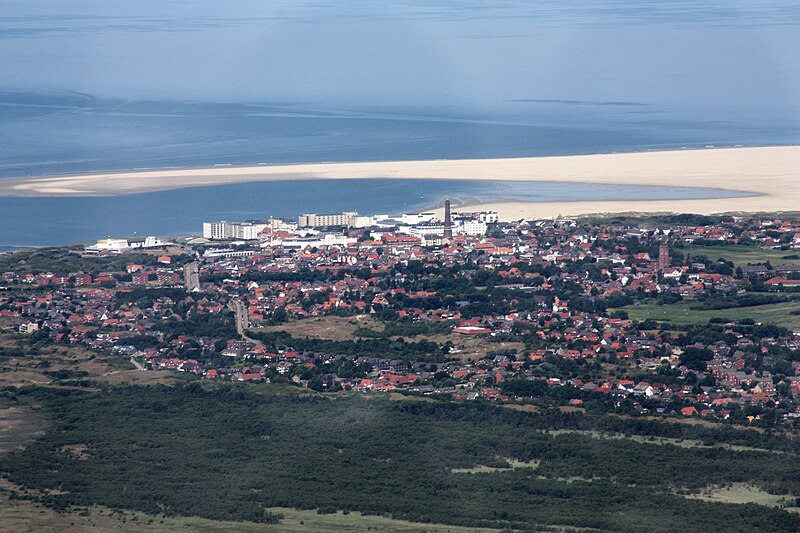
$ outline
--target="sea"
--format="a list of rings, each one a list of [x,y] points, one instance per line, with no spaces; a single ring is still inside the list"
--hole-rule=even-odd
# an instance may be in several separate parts
[[[481,116],[453,109],[309,109],[297,104],[229,104],[101,99],[65,90],[46,93],[0,92],[0,179],[103,171],[316,162],[515,157],[784,144],[800,141],[800,132],[790,124],[776,129],[773,121],[760,127],[756,119],[736,124],[673,117],[665,119],[662,113],[645,114],[591,109],[556,102],[540,104],[537,113],[509,113]],[[355,179],[351,180],[248,183],[106,197],[0,197],[0,250],[90,242],[104,237],[189,235],[201,233],[202,221],[264,219],[270,216],[291,218],[305,212],[321,213],[354,210],[364,214],[391,214],[428,209],[440,205],[446,196],[464,203],[510,200],[549,201],[632,199],[639,200],[727,197],[747,195],[739,191],[663,186],[608,186],[550,182],[520,183],[496,181]],[[570,112],[575,120],[563,120]]]
[[[194,0],[190,2],[78,0],[3,0],[0,4],[0,179],[124,170],[322,162],[521,157],[748,146],[800,144],[800,54],[800,9],[796,0],[721,3],[710,0],[564,0],[473,2],[463,0],[339,2],[335,0]],[[509,184],[497,182],[345,181],[222,186],[114,197],[38,198],[0,197],[0,249],[80,243],[110,236],[199,234],[203,220],[293,217],[301,213],[355,210],[368,215],[436,207],[445,196],[469,200],[508,199],[552,200],[700,198],[741,193],[670,187],[591,187],[562,183]]]

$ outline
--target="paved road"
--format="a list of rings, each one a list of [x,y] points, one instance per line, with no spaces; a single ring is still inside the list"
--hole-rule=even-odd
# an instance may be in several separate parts
[[[184,266],[184,284],[187,292],[198,291],[200,290],[199,271],[199,262],[191,262]]]
[[[134,358],[132,356],[129,361],[135,366],[137,370],[142,371],[146,371],[147,369],[139,362]]]
[[[255,343],[260,342],[255,339],[248,337],[245,332],[249,327],[249,320],[247,308],[241,300],[235,298],[229,301],[229,307],[233,312],[235,316],[237,332],[242,338],[244,340]]]

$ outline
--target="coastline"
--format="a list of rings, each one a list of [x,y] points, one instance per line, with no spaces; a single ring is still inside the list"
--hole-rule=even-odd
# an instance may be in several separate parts
[[[498,211],[503,218],[510,219],[537,217],[571,216],[594,213],[649,212],[686,212],[704,214],[735,212],[767,212],[800,211],[800,146],[720,148],[590,155],[491,159],[292,164],[287,165],[156,170],[29,178],[0,179],[0,195],[36,197],[51,196],[110,196],[196,187],[264,181],[360,179],[373,178],[488,180],[537,182],[541,181],[615,185],[670,186],[722,189],[753,193],[748,196],[706,199],[529,202],[488,202],[462,206]]]

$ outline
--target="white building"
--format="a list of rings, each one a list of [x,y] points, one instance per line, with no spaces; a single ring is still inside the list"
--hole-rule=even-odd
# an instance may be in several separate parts
[[[156,248],[161,247],[172,246],[174,243],[168,241],[164,241],[154,236],[148,236],[142,241],[133,241],[129,243],[131,248]]]
[[[270,217],[268,223],[269,227],[274,231],[283,231],[292,232],[298,228],[297,222],[292,221],[279,218]]]
[[[85,251],[94,253],[98,253],[104,251],[108,251],[114,253],[120,253],[129,250],[131,247],[129,243],[126,239],[116,239],[108,238],[106,239],[98,240],[96,244],[85,248]]]
[[[299,216],[298,221],[298,227],[302,228],[307,227],[322,227],[339,226],[352,227],[359,216],[358,212],[343,212],[339,214],[324,214],[320,215],[313,213],[306,213]]]
[[[31,334],[35,332],[39,331],[39,327],[38,323],[34,322],[30,322],[19,325],[19,333]]]
[[[259,222],[236,222],[221,221],[217,222],[211,222],[203,223],[203,238],[222,240],[227,239],[253,240],[257,239],[259,233],[267,227],[267,223]]]
[[[311,213],[304,214],[299,217],[297,227],[303,228],[308,227],[345,226],[353,228],[365,228],[373,226],[390,227],[401,225],[410,226],[423,223],[429,223],[436,220],[436,213],[410,213],[394,216],[388,214],[360,215],[356,212],[344,212],[340,214],[319,215]]]
[[[445,240],[443,235],[427,235],[421,235],[421,245],[428,247],[441,246],[445,244]]]
[[[487,212],[481,212],[480,215],[479,220],[488,224],[498,223],[500,219],[499,214],[495,211],[489,211]]]
[[[262,232],[267,227],[266,223],[247,222],[234,225],[234,239],[253,240],[258,239],[258,234]]]
[[[357,242],[357,238],[341,234],[325,234],[322,239],[322,244],[325,246],[332,246],[336,245],[343,246],[349,246],[354,244]]]
[[[256,254],[255,250],[243,250],[221,249],[209,249],[204,252],[203,257],[206,258],[246,258]]]
[[[389,214],[379,214],[377,215],[369,216],[365,216],[361,215],[354,218],[353,222],[352,227],[357,228],[364,228],[372,226],[378,225],[379,221],[384,220],[389,218]]]
[[[465,234],[469,236],[481,236],[486,235],[488,228],[487,222],[473,219],[465,219],[460,226],[455,228],[455,232]]]
[[[285,248],[298,248],[303,249],[307,247],[318,248],[325,246],[349,246],[357,243],[357,238],[341,234],[327,234],[319,236],[293,237],[282,240],[282,246]]]
[[[207,222],[203,223],[203,237],[209,239],[225,239],[232,232],[231,223],[224,221],[218,222]]]
[[[459,211],[456,215],[456,217],[461,217],[474,219],[488,224],[499,223],[499,214],[495,211],[467,212]]]
[[[434,236],[443,237],[445,228],[443,223],[438,222],[429,222],[418,224],[411,226],[398,226],[398,231],[411,235],[430,238]],[[457,219],[452,228],[454,234],[465,234],[469,236],[482,236],[486,234],[488,230],[488,223],[473,219]]]
[[[303,249],[307,247],[317,247],[321,246],[322,242],[319,238],[315,237],[302,237],[299,236],[283,239],[281,246],[284,248],[296,248]]]
[[[431,212],[427,212],[423,213],[407,213],[403,214],[399,217],[402,223],[414,225],[418,224],[429,223],[435,221],[436,217],[435,213]]]
[[[400,227],[400,230],[407,234],[420,237],[427,236],[436,236],[443,237],[445,228],[443,223],[423,223],[407,228]]]

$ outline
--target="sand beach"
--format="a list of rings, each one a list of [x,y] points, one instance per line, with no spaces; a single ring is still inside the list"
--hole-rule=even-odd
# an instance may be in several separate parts
[[[493,159],[327,163],[155,170],[11,179],[0,180],[0,195],[27,196],[103,196],[248,182],[280,180],[321,180],[377,178],[544,181],[620,185],[649,185],[712,188],[749,192],[747,197],[645,201],[638,200],[537,202],[505,202],[480,204],[480,209],[497,211],[506,219],[579,215],[593,213],[647,212],[680,212],[704,214],[736,212],[765,212],[800,211],[800,146],[718,148],[570,156]]]

